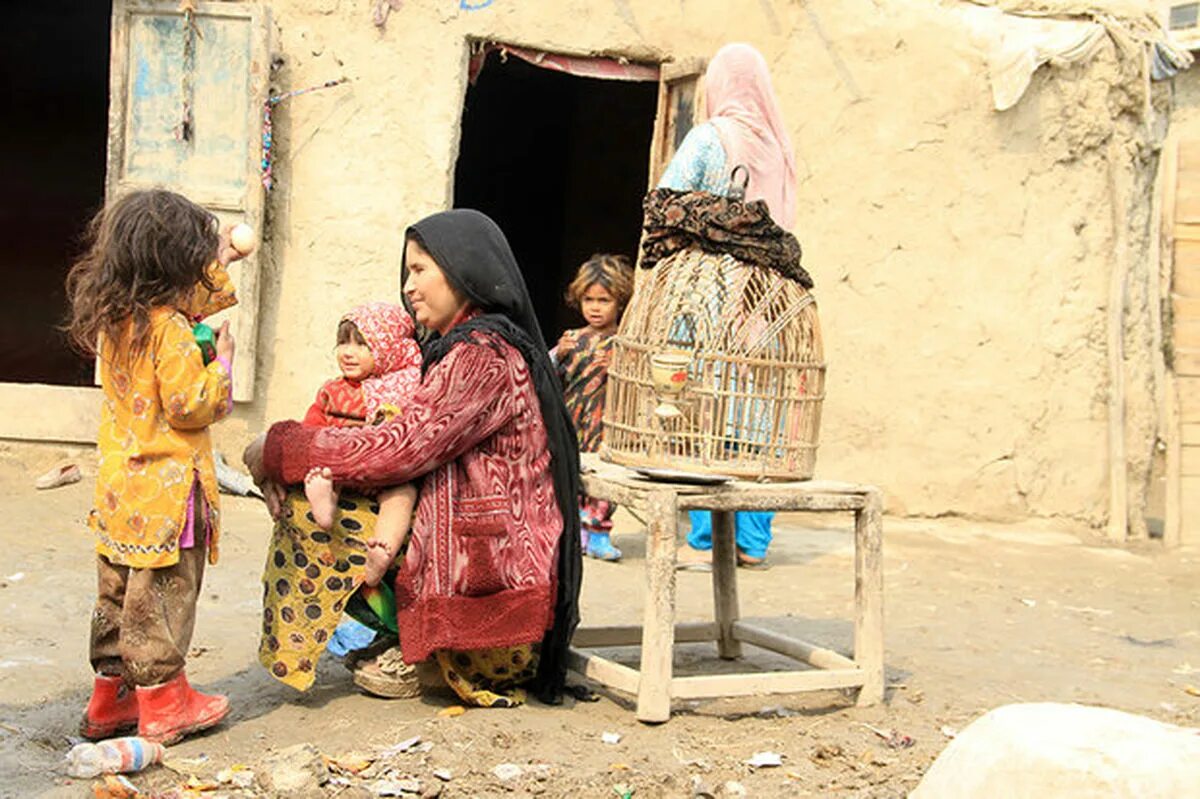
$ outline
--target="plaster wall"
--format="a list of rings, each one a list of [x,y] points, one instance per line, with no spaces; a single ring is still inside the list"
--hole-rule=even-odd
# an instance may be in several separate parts
[[[256,398],[215,430],[218,445],[231,453],[269,421],[300,416],[322,380],[335,374],[331,343],[337,318],[355,302],[399,296],[399,257],[406,224],[450,204],[469,38],[491,39],[561,52],[617,54],[646,61],[709,55],[727,40],[750,41],[766,55],[799,159],[798,228],[822,313],[830,374],[817,476],[873,482],[885,488],[892,512],[926,515],[959,513],[986,517],[1063,516],[1101,525],[1108,507],[1106,314],[1110,271],[1122,257],[1131,277],[1126,332],[1131,497],[1139,513],[1156,432],[1145,284],[1149,189],[1157,159],[1155,109],[1164,107],[1110,47],[1089,65],[1038,73],[1021,103],[1005,113],[993,111],[983,56],[969,44],[951,7],[926,0],[495,0],[483,10],[463,10],[457,0],[409,0],[378,30],[368,0],[277,0],[272,3],[276,89],[291,89],[347,75],[349,85],[292,99],[275,117],[276,189],[267,200]]]

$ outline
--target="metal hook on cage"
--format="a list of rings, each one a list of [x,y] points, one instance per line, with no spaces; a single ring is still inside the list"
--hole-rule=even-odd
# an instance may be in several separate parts
[[[730,180],[731,185],[729,196],[733,199],[742,202],[745,198],[750,177],[746,166],[739,164],[731,171]],[[739,172],[741,176],[741,181],[739,186],[738,180]]]

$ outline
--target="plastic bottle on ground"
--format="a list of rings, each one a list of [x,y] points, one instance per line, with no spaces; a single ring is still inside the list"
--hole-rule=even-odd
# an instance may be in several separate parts
[[[123,737],[92,743],[82,743],[73,747],[67,754],[67,772],[71,777],[90,778],[106,773],[127,773],[140,771],[148,766],[162,761],[164,754],[164,746],[136,737]]]

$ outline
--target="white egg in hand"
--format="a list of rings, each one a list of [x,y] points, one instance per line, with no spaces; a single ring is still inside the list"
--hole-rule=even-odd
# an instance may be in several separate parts
[[[237,251],[243,255],[248,255],[255,249],[256,243],[255,235],[253,229],[244,222],[233,227],[230,233],[230,241],[232,245]]]

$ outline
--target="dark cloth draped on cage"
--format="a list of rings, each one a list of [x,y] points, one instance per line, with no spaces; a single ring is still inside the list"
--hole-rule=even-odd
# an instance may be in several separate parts
[[[746,202],[705,192],[658,189],[647,196],[643,264],[652,264],[627,309],[612,347],[605,415],[605,452],[612,461],[626,466],[660,466],[756,479],[809,479],[814,474],[826,366],[812,280],[799,263],[800,247],[795,237],[772,222],[764,201]]]
[[[813,288],[812,278],[801,265],[801,246],[795,236],[774,223],[764,201],[746,201],[702,191],[681,191],[659,187],[649,192],[644,201],[644,223],[645,235],[642,245],[641,268],[648,268],[679,251],[694,247],[715,255],[727,254],[746,264],[770,269],[806,288]]]

